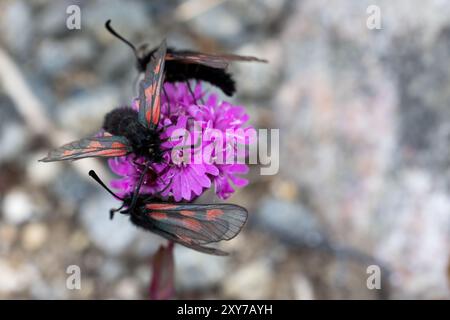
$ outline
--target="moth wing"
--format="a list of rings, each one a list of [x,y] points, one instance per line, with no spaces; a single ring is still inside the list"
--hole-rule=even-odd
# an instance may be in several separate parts
[[[186,63],[193,63],[202,64],[213,68],[226,69],[231,61],[248,61],[263,62],[267,62],[267,60],[261,59],[251,56],[245,56],[230,54],[210,54],[197,52],[185,51],[177,51],[167,54],[167,60],[177,60],[182,61]]]
[[[218,249],[205,246],[203,246],[192,243],[186,239],[182,238],[181,238],[166,231],[157,227],[156,227],[151,230],[151,231],[169,240],[184,246],[203,253],[215,255],[220,256],[226,256],[229,254],[228,253]]]
[[[165,40],[164,40],[155,52],[147,65],[144,78],[139,85],[139,119],[140,123],[149,128],[156,128],[159,122],[161,107],[160,93],[162,88],[164,75],[165,59],[167,48]]]
[[[150,203],[146,205],[146,214],[152,225],[159,233],[167,238],[170,236],[172,240],[197,250],[204,245],[224,240],[229,240],[235,237],[241,230],[247,219],[248,214],[246,208],[231,204],[178,204]]]
[[[60,147],[50,151],[47,156],[39,161],[46,162],[69,160],[75,160],[90,157],[111,157],[124,156],[132,151],[131,147],[128,141],[125,137],[108,135],[105,135],[100,137],[94,137],[86,138],[68,143]]]

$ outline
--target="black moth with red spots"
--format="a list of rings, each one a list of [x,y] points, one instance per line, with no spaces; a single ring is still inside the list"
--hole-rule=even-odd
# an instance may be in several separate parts
[[[67,160],[75,160],[90,157],[114,157],[123,156],[132,153],[136,155],[145,157],[148,162],[160,162],[162,158],[159,124],[161,109],[161,101],[160,96],[163,83],[165,68],[166,44],[164,40],[154,54],[154,58],[148,63],[146,72],[144,78],[140,83],[139,89],[140,89],[138,102],[139,112],[129,108],[119,108],[112,111],[106,115],[103,126],[104,132],[101,136],[90,137],[71,142],[49,152],[48,156],[39,161],[47,162]]]
[[[133,224],[164,237],[167,239],[201,252],[218,255],[224,255],[228,254],[220,250],[203,246],[208,244],[234,238],[241,230],[247,219],[247,212],[245,208],[232,204],[174,204],[155,202],[150,198],[140,197],[137,202],[136,207],[128,213]]]
[[[245,61],[268,62],[265,60],[250,56],[245,56],[230,54],[210,54],[186,50],[179,50],[168,47],[166,57],[166,76],[165,81],[170,83],[194,80],[205,81],[221,89],[227,96],[232,96],[235,91],[235,82],[230,74],[225,71],[229,63],[233,61]],[[130,42],[117,33],[110,25],[111,19],[104,24],[109,32],[132,48],[137,59],[137,68],[139,72],[144,72],[149,61],[153,58],[157,48],[151,50],[147,50],[147,46],[143,45],[138,49]]]
[[[100,179],[92,170],[88,173],[94,179],[104,188],[116,198],[123,201],[122,206],[117,209],[112,209],[110,212],[112,220],[114,212],[119,212],[123,214],[129,215],[131,221],[134,225],[159,235],[169,240],[200,252],[216,255],[227,255],[226,252],[213,248],[204,245],[234,238],[242,229],[247,219],[248,214],[246,209],[240,206],[232,204],[197,204],[183,203],[177,204],[161,202],[162,201],[151,196],[139,195],[139,185],[134,194],[121,198],[114,194]]]

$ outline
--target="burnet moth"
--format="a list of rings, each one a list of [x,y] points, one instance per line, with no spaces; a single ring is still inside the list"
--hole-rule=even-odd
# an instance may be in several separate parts
[[[207,82],[221,89],[227,96],[232,96],[236,90],[234,81],[231,75],[225,70],[230,62],[235,61],[246,61],[267,62],[266,60],[257,58],[252,56],[245,56],[230,54],[210,54],[186,50],[180,50],[168,47],[166,55],[166,72],[165,81],[170,83],[179,82],[185,82],[189,85],[188,80],[199,80]],[[111,20],[108,20],[105,24],[106,29],[112,34],[130,47],[131,47],[137,59],[137,68],[139,72],[144,72],[148,63],[152,58],[157,50],[157,47],[148,51],[147,45],[143,45],[137,48],[129,41],[117,33],[111,26]]]
[[[223,256],[229,254],[219,249],[206,246],[206,245],[224,240],[229,240],[235,237],[241,230],[246,222],[248,213],[246,209],[240,206],[232,204],[201,204],[179,203],[166,203],[153,196],[147,196],[139,194],[140,187],[143,182],[143,174],[133,194],[121,198],[111,191],[101,180],[92,169],[88,174],[111,194],[116,198],[123,201],[122,206],[117,209],[111,209],[110,214],[111,220],[116,211],[122,214],[129,215],[130,220],[134,225],[159,235],[169,240],[200,252]]]
[[[139,87],[138,112],[130,108],[118,108],[112,111],[105,116],[103,127],[104,131],[101,135],[87,138],[71,142],[49,152],[47,156],[39,161],[47,162],[67,160],[75,160],[90,157],[114,157],[123,156],[132,153],[139,157],[142,156],[149,162],[158,162],[162,161],[162,155],[160,133],[162,129],[158,129],[161,110],[161,103],[160,94],[164,77],[166,49],[166,43],[164,40],[154,53],[154,56],[147,65],[144,78],[140,83]]]

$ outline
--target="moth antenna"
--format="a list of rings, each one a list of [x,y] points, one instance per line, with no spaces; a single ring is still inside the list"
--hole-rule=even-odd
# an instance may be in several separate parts
[[[156,196],[162,197],[162,193],[168,189],[171,185],[173,180],[173,175],[170,179],[169,183],[161,190],[159,191],[154,195],[147,198],[146,199],[146,200],[152,198],[154,198]],[[159,180],[159,177],[158,178]]]
[[[139,192],[142,185],[144,181],[145,175],[147,174],[148,168],[148,163],[147,163],[142,173],[138,183],[135,188],[135,190],[133,194],[131,203],[129,207],[128,206],[128,210],[133,210],[137,202],[137,200],[139,196]]]
[[[124,199],[118,196],[108,188],[98,176],[93,169],[89,171],[89,176],[90,176],[98,183],[107,191],[116,198],[120,200],[124,201]]]
[[[129,41],[122,36],[117,33],[111,26],[110,23],[111,23],[111,19],[108,19],[105,24],[105,28],[114,36],[129,46],[133,51],[137,59],[139,60],[136,47]]]

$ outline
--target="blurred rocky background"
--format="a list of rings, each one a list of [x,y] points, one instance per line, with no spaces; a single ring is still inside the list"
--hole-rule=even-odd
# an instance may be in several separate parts
[[[252,168],[249,185],[229,200],[249,208],[250,220],[241,235],[221,247],[234,253],[229,258],[211,257],[178,246],[175,251],[177,298],[374,299],[418,298],[449,299],[450,209],[450,2],[443,0],[341,0],[282,0],[96,1],[0,0],[0,298],[65,299],[93,298],[146,299],[151,276],[150,257],[164,240],[135,229],[123,216],[109,222],[108,209],[119,204],[86,177],[89,168],[67,164],[43,164],[36,161],[44,156],[54,141],[64,135],[79,137],[92,133],[101,124],[103,114],[116,106],[130,103],[137,75],[131,50],[104,30],[104,22],[111,18],[115,29],[134,42],[156,44],[165,36],[171,45],[211,52],[231,52],[268,58],[269,65],[236,63],[231,67],[238,84],[238,93],[230,100],[247,107],[255,128],[280,128],[280,171],[275,176],[261,176],[258,165]],[[67,8],[74,3],[81,7],[81,30],[66,29]],[[71,265],[81,266],[81,290],[66,289],[67,269]],[[381,11],[381,30],[367,28],[368,6],[377,5]],[[369,265],[381,267],[381,290],[367,289]],[[108,170],[99,160],[95,164]]]

